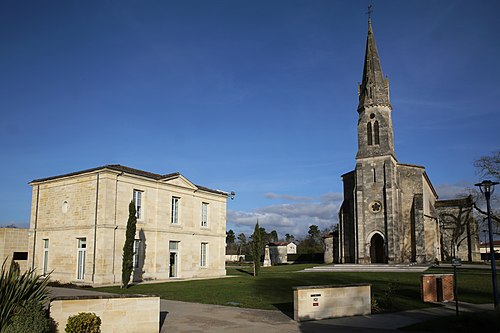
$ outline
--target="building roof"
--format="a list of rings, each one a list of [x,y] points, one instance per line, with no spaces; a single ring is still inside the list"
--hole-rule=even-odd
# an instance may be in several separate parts
[[[488,242],[482,242],[481,244],[480,242],[480,247],[489,247],[490,245],[490,243]],[[494,247],[500,247],[500,240],[494,240],[493,243]]]
[[[272,246],[286,246],[291,243],[293,242],[272,242],[267,245]]]
[[[460,198],[447,200],[439,200],[435,202],[435,206],[438,207],[470,207],[472,208],[473,203],[471,194],[468,196],[464,198]]]
[[[179,172],[170,173],[166,174],[158,174],[145,171],[125,166],[118,164],[110,164],[102,166],[64,174],[43,178],[33,180],[28,184],[33,184],[57,179],[61,178],[74,176],[86,173],[94,172],[106,169],[125,173],[151,179],[158,181],[163,180],[167,180],[181,176]],[[223,191],[211,189],[206,187],[193,184],[195,186],[200,190],[210,192],[227,196],[228,194]]]
[[[363,111],[367,106],[384,105],[391,107],[389,96],[389,84],[388,79],[384,77],[382,70],[374,36],[371,23],[371,19],[368,20],[368,33],[367,38],[362,82],[359,88],[359,99],[358,112]]]

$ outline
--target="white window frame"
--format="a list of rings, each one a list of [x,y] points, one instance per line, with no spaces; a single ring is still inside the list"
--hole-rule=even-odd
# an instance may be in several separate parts
[[[42,275],[44,275],[44,276],[48,274],[48,269],[49,251],[49,239],[44,239],[42,240],[43,244],[43,256],[42,271]]]
[[[134,239],[133,248],[133,266],[134,270],[139,268],[141,256],[141,240],[139,239]]]
[[[77,238],[77,277],[76,275],[77,280],[84,280],[85,276],[85,269],[86,251],[86,247],[87,243],[85,237],[80,237],[82,238]]]
[[[203,242],[201,243],[200,252],[200,267],[207,267],[207,256],[208,244],[207,242]]]
[[[143,195],[144,191],[143,191],[135,189],[133,191],[133,201],[135,205],[136,210],[136,214],[137,220],[142,220],[143,216],[143,207],[142,203],[143,199]]]
[[[179,207],[180,197],[177,197],[173,196],[171,202],[172,206],[171,213],[171,224],[179,225]]]
[[[204,227],[208,227],[208,209],[209,203],[206,202],[202,202],[202,207],[201,222],[201,226]]]

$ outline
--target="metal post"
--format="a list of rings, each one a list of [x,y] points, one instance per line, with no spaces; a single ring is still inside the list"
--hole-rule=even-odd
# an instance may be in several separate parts
[[[490,212],[490,192],[486,190],[485,194],[487,206],[488,227],[489,233],[489,240],[491,261],[492,279],[492,283],[494,298],[494,303],[495,309],[497,308],[499,303],[499,299],[497,289],[497,281],[496,268],[495,255],[493,239],[492,230],[492,226]]]

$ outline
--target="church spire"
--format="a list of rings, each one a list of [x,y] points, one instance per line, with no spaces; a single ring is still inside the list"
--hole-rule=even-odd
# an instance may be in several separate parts
[[[390,103],[389,94],[389,84],[388,79],[383,76],[382,70],[373,32],[372,27],[370,13],[371,15],[371,5],[369,8],[368,29],[368,33],[366,45],[363,74],[362,82],[359,86],[359,98],[358,113],[362,112],[366,107],[378,105],[384,105],[392,108]]]

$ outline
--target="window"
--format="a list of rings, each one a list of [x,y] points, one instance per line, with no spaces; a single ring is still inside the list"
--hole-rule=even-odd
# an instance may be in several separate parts
[[[134,190],[133,193],[133,200],[135,204],[136,211],[136,215],[137,219],[141,219],[142,217],[142,196],[143,192],[138,190]]]
[[[133,249],[133,267],[134,269],[138,269],[140,266],[140,257],[141,245],[141,241],[140,239],[136,239],[134,240]]]
[[[376,179],[376,171],[375,166],[373,169],[372,167],[373,179],[374,184],[377,180]]]
[[[48,239],[44,239],[42,240],[43,244],[43,256],[42,271],[42,275],[46,275],[48,272],[48,265],[49,247],[49,241]]]
[[[369,146],[372,145],[372,126],[371,122],[368,122],[367,125],[367,143]]]
[[[379,124],[377,120],[374,123],[374,139],[375,145],[376,145],[380,144],[379,137]]]
[[[207,257],[206,259],[207,251],[207,247],[208,243],[201,243],[200,263],[201,268],[202,267],[206,267],[207,265]]]
[[[28,258],[28,252],[13,252],[13,256],[12,260],[27,260]]]
[[[78,244],[77,257],[77,280],[84,280],[85,270],[86,247],[86,238],[78,238],[77,240]]]
[[[179,202],[180,198],[176,197],[172,197],[172,206],[171,219],[171,223],[174,224],[178,224],[179,220],[178,221],[179,213]]]
[[[201,225],[203,227],[207,227],[208,223],[208,203],[203,202],[202,204],[202,208]]]

